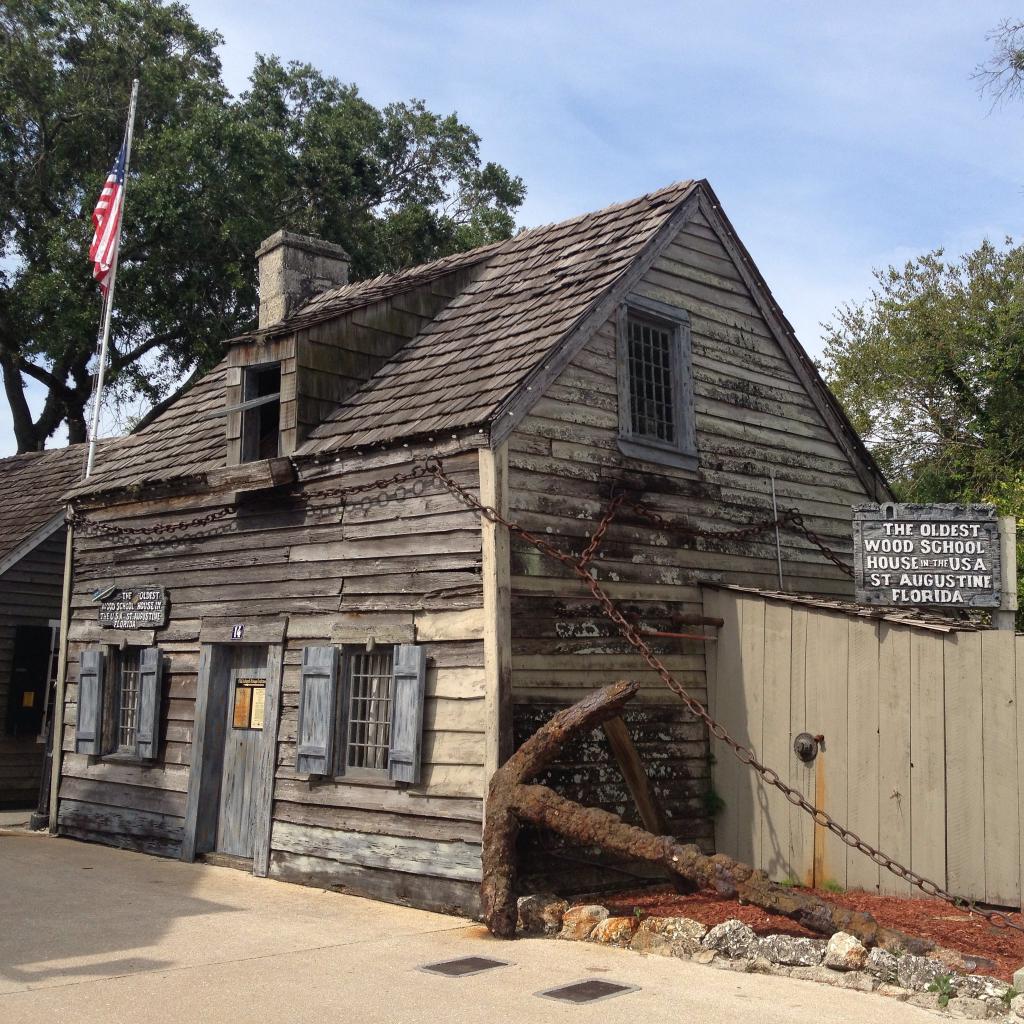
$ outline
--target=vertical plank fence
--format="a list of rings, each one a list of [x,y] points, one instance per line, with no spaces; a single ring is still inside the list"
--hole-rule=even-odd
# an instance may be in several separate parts
[[[1024,869],[1021,805],[1024,792],[1024,638],[1005,631],[926,627],[888,618],[873,618],[810,599],[791,598],[711,585],[703,589],[704,613],[724,619],[716,644],[708,643],[708,689],[712,712],[736,738],[749,743],[765,763],[868,842],[963,897],[1001,906],[1020,907]],[[912,896],[910,886],[848,847],[713,743],[712,783],[724,806],[716,822],[716,849],[762,867],[775,879]],[[825,736],[816,760],[804,765],[793,751],[793,739],[801,732]]]

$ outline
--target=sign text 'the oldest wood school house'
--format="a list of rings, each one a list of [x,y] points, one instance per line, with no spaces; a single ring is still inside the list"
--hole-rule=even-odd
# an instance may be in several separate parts
[[[924,505],[891,503],[882,505],[861,505],[854,510],[854,549],[857,595],[859,603],[898,606],[935,606],[989,608],[1001,606],[1001,561],[999,528],[993,505]]]

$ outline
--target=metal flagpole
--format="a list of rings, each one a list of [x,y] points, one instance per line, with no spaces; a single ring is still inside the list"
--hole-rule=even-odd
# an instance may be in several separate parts
[[[66,544],[57,675],[53,708],[53,724],[50,748],[49,811],[48,831],[54,835],[58,830],[58,802],[63,754],[64,710],[66,692],[70,610],[73,576],[74,522],[69,519],[66,531]],[[125,144],[125,163],[121,202],[121,216],[107,291],[102,312],[102,338],[84,478],[88,479],[93,469],[106,364],[108,355],[114,292],[125,206],[129,164],[140,80],[133,79]]]
[[[121,215],[103,311],[102,337],[89,441],[88,456],[84,475],[86,479],[91,475],[94,463],[100,412],[109,345],[114,295],[119,257],[120,242],[126,204],[128,177],[139,83],[137,78],[133,82],[129,110],[125,149],[124,181],[121,187]]]

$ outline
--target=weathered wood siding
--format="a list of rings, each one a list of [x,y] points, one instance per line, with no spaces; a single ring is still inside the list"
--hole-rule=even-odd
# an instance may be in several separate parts
[[[76,575],[60,824],[64,833],[175,857],[181,849],[194,720],[201,629],[220,624],[246,622],[246,636],[257,636],[260,624],[286,623],[282,709],[278,737],[270,868],[272,877],[349,890],[401,902],[476,910],[483,789],[484,675],[480,524],[478,518],[430,480],[371,492],[340,507],[336,498],[318,498],[323,488],[372,482],[406,470],[415,450],[305,467],[295,494],[249,495],[231,520],[161,541],[82,537],[76,540]],[[428,654],[422,783],[405,789],[308,778],[294,770],[302,646],[339,643],[352,631],[385,634],[398,628],[411,629]],[[160,583],[169,590],[170,622],[153,637],[166,656],[159,760],[151,767],[90,759],[73,753],[77,664],[83,643],[104,641],[89,592],[112,581],[127,584]],[[104,509],[94,515],[136,527],[190,519],[218,505],[192,497]],[[446,467],[466,487],[478,487],[476,450],[446,458]]]
[[[962,897],[1003,906],[1021,906],[1021,819],[1018,811],[1024,772],[1018,737],[1024,734],[1024,638],[1007,631],[939,631],[726,589],[706,588],[705,610],[726,620],[708,666],[712,713],[737,739],[752,747],[760,760],[869,843]],[[717,750],[712,775],[724,807],[716,822],[716,848],[766,870],[773,878],[906,895],[918,892],[823,829],[723,749]],[[803,731],[826,737],[814,762],[805,765],[793,754],[793,738]]]
[[[34,737],[12,737],[7,734],[6,723],[15,636],[17,625],[47,626],[50,620],[59,618],[63,573],[65,534],[62,528],[40,544],[0,577],[0,804],[36,805],[43,764],[44,748]]]
[[[709,221],[698,211],[635,287],[635,294],[685,310],[690,317],[699,469],[694,473],[625,458],[616,447],[619,427],[615,316],[610,317],[535,404],[509,439],[509,504],[513,518],[531,530],[581,552],[607,505],[611,482],[625,476],[656,512],[700,528],[727,530],[772,518],[770,471],[775,470],[779,508],[798,507],[809,526],[841,554],[851,557],[850,506],[869,497],[857,474],[765,320],[741,275]],[[570,573],[521,541],[513,540],[511,559],[512,607],[512,689],[515,703],[533,709],[552,699],[567,704],[589,690],[627,676],[643,683],[638,701],[677,709],[678,702],[632,652]],[[692,540],[656,529],[633,513],[622,513],[609,531],[594,564],[603,586],[645,629],[700,633],[672,622],[672,614],[701,612],[700,580],[716,580],[769,588],[778,587],[774,532],[746,541]],[[681,835],[711,843],[712,825],[707,813],[707,746],[701,726],[666,717],[665,750],[676,752],[658,765],[666,800],[672,791],[681,817],[669,816]],[[783,532],[782,553],[786,588],[821,595],[851,596],[851,582],[802,537]],[[676,677],[701,701],[707,697],[703,643],[655,638],[650,643]],[[614,807],[626,799],[619,784],[601,802]]]

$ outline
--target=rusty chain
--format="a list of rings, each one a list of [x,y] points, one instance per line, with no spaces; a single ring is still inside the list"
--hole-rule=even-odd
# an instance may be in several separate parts
[[[485,505],[445,473],[439,460],[433,464],[433,476],[451,493],[490,521],[499,524],[571,570],[587,587],[606,615],[671,691],[679,697],[690,712],[707,726],[709,732],[728,747],[741,763],[750,767],[768,784],[782,792],[790,803],[809,814],[817,826],[825,828],[848,846],[867,856],[876,864],[919,889],[927,895],[939,898],[957,908],[982,917],[995,927],[1010,928],[1024,932],[1024,927],[999,911],[983,909],[974,902],[956,896],[932,880],[914,871],[866,841],[823,809],[816,806],[797,789],[784,782],[776,771],[760,762],[753,750],[735,739],[710,714],[704,704],[692,696],[673,676],[651,649],[641,634],[623,615],[587,567],[620,508],[628,500],[614,497],[594,533],[594,537],[581,557],[576,559]]]
[[[636,513],[663,531],[679,533],[694,538],[728,541],[739,541],[748,540],[777,528],[790,528],[803,536],[823,553],[827,559],[852,578],[855,572],[841,557],[834,552],[820,536],[807,527],[800,512],[795,509],[786,510],[773,519],[767,520],[731,530],[708,530],[666,519],[640,501],[630,498],[625,501]]]
[[[100,535],[114,537],[157,536],[176,533],[205,526],[228,518],[238,511],[237,503],[228,503],[207,514],[187,520],[156,524],[144,527],[126,527],[90,518],[80,510],[73,507],[67,521],[89,535]],[[349,497],[375,491],[386,492],[388,488],[400,485],[410,480],[423,479],[432,475],[426,463],[417,463],[411,471],[395,474],[391,477],[362,484],[323,489],[315,492],[313,496],[319,499],[340,498],[343,506]]]
[[[330,488],[314,492],[317,499],[337,498],[343,506],[352,495],[380,492],[382,498],[392,497],[387,490],[413,480],[433,479],[466,506],[491,523],[500,524],[544,554],[570,569],[587,587],[607,617],[659,678],[734,756],[811,817],[816,825],[825,829],[881,867],[927,894],[984,919],[994,926],[1024,931],[1024,927],[998,911],[985,909],[954,894],[870,844],[805,797],[799,790],[783,781],[777,772],[758,760],[754,751],[732,737],[710,714],[705,706],[680,684],[651,649],[641,633],[621,613],[589,568],[619,511],[627,506],[659,529],[683,534],[696,538],[737,541],[750,539],[776,528],[789,527],[815,545],[836,566],[852,577],[852,569],[816,534],[807,527],[797,509],[787,510],[775,518],[732,530],[708,530],[670,521],[624,492],[614,493],[586,548],[575,558],[484,504],[467,489],[449,476],[438,458],[415,463],[412,470],[363,484]],[[143,527],[123,527],[89,519],[72,509],[72,521],[83,526],[85,531],[110,536],[147,536],[181,531],[225,519],[237,510],[237,505],[229,504],[194,520]]]
[[[229,503],[203,516],[191,520],[157,524],[146,527],[127,527],[114,525],[104,521],[91,519],[73,508],[68,518],[69,524],[79,527],[85,534],[115,537],[150,536],[174,533],[207,525],[228,518],[238,510],[234,503]]]

